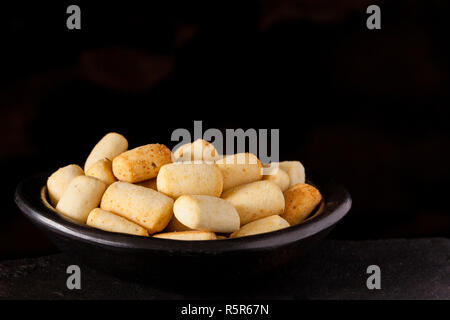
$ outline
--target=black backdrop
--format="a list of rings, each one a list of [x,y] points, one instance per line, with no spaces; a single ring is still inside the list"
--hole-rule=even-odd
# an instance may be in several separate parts
[[[52,252],[55,248],[21,216],[13,201],[14,187],[24,176],[43,170],[51,170],[70,163],[83,163],[91,148],[106,132],[115,131],[125,134],[132,147],[153,142],[165,143],[171,147],[170,136],[175,128],[193,128],[193,120],[203,120],[203,128],[280,128],[281,159],[297,159],[303,162],[307,170],[333,177],[347,186],[354,200],[353,208],[343,223],[336,228],[330,237],[357,240],[374,238],[450,236],[450,217],[447,202],[450,178],[450,164],[448,34],[446,27],[450,4],[444,1],[379,1],[349,0],[337,3],[331,0],[257,0],[219,3],[208,2],[182,3],[167,1],[163,4],[122,2],[118,4],[80,1],[82,30],[67,30],[66,23],[68,1],[55,4],[39,2],[3,4],[0,12],[1,28],[0,90],[1,140],[0,150],[2,203],[0,231],[0,258],[11,258]],[[369,4],[379,4],[382,11],[382,30],[366,29],[366,9]]]

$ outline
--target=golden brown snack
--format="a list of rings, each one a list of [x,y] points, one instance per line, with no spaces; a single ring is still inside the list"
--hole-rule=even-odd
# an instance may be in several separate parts
[[[258,181],[247,184],[238,186],[228,190],[223,193],[222,198],[230,202],[236,209],[240,217],[241,226],[253,221],[267,216],[280,214],[284,211],[285,202],[283,194],[277,185],[269,181]]]
[[[57,211],[79,222],[85,223],[88,216],[92,209],[96,208],[99,204],[106,187],[104,183],[96,178],[80,175],[71,181],[56,207]]]
[[[191,143],[185,144],[181,146],[175,151],[173,155],[174,157],[174,161],[196,161],[196,160],[212,162],[220,158],[218,153],[213,144],[210,143],[202,139],[198,139]]]
[[[223,186],[223,179],[220,171],[215,164],[197,163],[186,163],[178,162],[169,164],[163,166],[160,171],[157,178],[157,190],[175,199],[182,195],[208,195],[218,197],[221,195]]]
[[[108,186],[117,180],[114,175],[112,171],[112,161],[108,159],[104,158],[99,160],[90,166],[90,168],[86,171],[86,175],[89,176],[96,178],[100,180],[106,184]]]
[[[156,178],[153,178],[151,179],[136,183],[137,185],[149,188],[157,191],[157,187]]]
[[[177,240],[191,241],[206,240],[216,240],[216,236],[213,232],[201,231],[182,231],[180,232],[174,232],[162,233],[154,235],[153,237],[158,238]]]
[[[156,177],[161,167],[166,164],[171,163],[171,152],[165,145],[159,144],[148,144],[125,152],[114,158],[113,163],[113,172],[118,180],[131,183],[139,182]]]
[[[285,210],[281,217],[288,221],[291,225],[295,225],[303,221],[314,209],[318,205],[322,199],[321,193],[317,189],[310,185],[302,183],[299,183],[284,192],[285,201],[286,205]]]
[[[243,226],[237,231],[230,235],[230,238],[233,238],[247,236],[264,233],[270,232],[278,230],[289,227],[289,223],[278,215],[273,215],[271,216],[256,220],[247,224]]]
[[[177,219],[175,215],[173,215],[173,216],[169,223],[165,229],[164,231],[167,232],[171,232],[188,231],[192,231],[192,229],[188,227],[183,224]]]
[[[221,171],[223,178],[223,189],[224,191],[233,187],[244,184],[260,180],[262,179],[262,167],[261,163],[258,158],[254,155],[250,153],[241,153],[237,154],[226,156],[216,161],[216,165],[218,166]]]
[[[77,165],[72,164],[59,169],[50,176],[47,181],[47,186],[49,198],[53,206],[56,206],[58,202],[62,196],[70,182],[76,177],[84,174],[83,170]]]
[[[142,236],[148,236],[147,230],[140,226],[120,216],[104,210],[98,208],[94,208],[90,213],[87,219],[86,224],[92,227],[106,231],[120,233],[137,235]]]
[[[302,164],[298,161],[284,161],[279,163],[279,168],[280,168],[286,172],[289,176],[290,181],[289,188],[299,183],[305,183],[305,170]]]
[[[302,223],[313,219],[322,214],[325,208],[325,204],[323,200],[324,199],[322,199],[316,209],[314,209],[312,214],[309,215],[306,219],[302,221]]]
[[[117,133],[112,132],[104,136],[96,145],[91,152],[87,159],[84,168],[85,172],[96,162],[101,159],[107,158],[112,161],[118,155],[127,150],[128,146],[128,141],[121,135]]]
[[[173,210],[176,217],[182,224],[192,229],[202,231],[207,231],[223,233],[231,233],[239,229],[240,223],[240,218],[236,210],[228,201],[215,197],[200,195],[185,195],[180,197],[175,201]]]
[[[124,182],[115,182],[108,187],[103,196],[101,203],[101,209],[115,213],[125,218],[134,222],[148,230],[150,234],[161,231],[166,227],[173,215],[173,199],[149,188],[144,187]]]
[[[263,180],[271,181],[272,182],[279,186],[281,190],[283,192],[289,188],[290,180],[289,176],[285,171],[280,168],[279,167],[275,174],[267,175],[263,175]]]

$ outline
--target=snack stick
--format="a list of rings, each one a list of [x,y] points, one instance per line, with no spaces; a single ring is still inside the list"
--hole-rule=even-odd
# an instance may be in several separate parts
[[[183,161],[181,162],[190,161],[194,161],[198,160],[205,161],[210,161],[212,162],[220,158],[219,154],[215,148],[214,145],[202,139],[198,139],[191,143],[185,144],[181,146],[173,153],[174,161]]]
[[[247,224],[243,226],[237,231],[230,235],[230,238],[233,238],[247,236],[264,233],[270,232],[278,230],[289,227],[289,223],[278,215],[273,215],[271,216],[256,220]]]
[[[129,183],[119,181],[110,185],[105,192],[101,201],[101,209],[117,214],[129,220],[134,222],[148,230],[150,234],[161,231],[166,227],[173,215],[173,200],[163,194],[151,189]]]
[[[100,180],[106,184],[106,186],[108,186],[117,180],[114,175],[112,171],[112,161],[108,159],[104,158],[105,159],[101,159],[96,162],[86,171],[86,175],[89,176],[96,178]]]
[[[283,192],[288,189],[290,184],[290,180],[289,176],[285,171],[280,168],[279,167],[275,174],[267,175],[263,176],[263,180],[271,181],[272,182],[279,186],[282,192]]]
[[[215,164],[197,163],[186,163],[179,162],[175,163],[169,164],[163,166],[160,171],[157,178],[157,190],[175,199],[182,195],[208,195],[218,197],[221,195],[223,186],[223,180],[221,172]]]
[[[218,166],[221,171],[223,178],[223,189],[224,191],[233,187],[244,184],[260,180],[262,179],[262,167],[261,163],[258,158],[254,155],[250,153],[241,153],[237,154],[226,156],[216,161],[216,165]]]
[[[84,166],[84,170],[86,171],[96,162],[101,159],[107,158],[112,161],[115,157],[127,150],[128,146],[128,141],[121,135],[117,133],[112,132],[104,136],[95,146],[92,150],[87,159]]]
[[[308,184],[300,183],[290,188],[284,192],[284,196],[286,205],[284,213],[280,215],[292,225],[298,224],[308,217],[308,216],[321,201],[322,197],[320,193],[317,189],[312,186]]]
[[[56,171],[48,178],[47,183],[47,187],[50,201],[53,206],[56,206],[58,202],[67,188],[71,181],[76,177],[84,174],[83,170],[77,165],[72,164],[61,168]]]
[[[286,172],[289,176],[290,180],[289,188],[299,183],[305,183],[305,170],[302,164],[298,161],[284,161],[279,163],[279,168],[280,168]]]
[[[92,209],[98,207],[106,187],[106,185],[101,181],[95,178],[82,175],[75,178],[71,181],[56,207],[57,211],[79,222],[86,223],[87,218]]]
[[[216,236],[213,232],[201,231],[184,231],[180,232],[176,232],[160,233],[153,236],[153,237],[158,238],[166,239],[179,240],[191,241],[206,240],[216,240]]]
[[[202,231],[207,231],[223,233],[231,233],[239,229],[240,223],[240,218],[235,208],[228,202],[222,199],[214,197],[202,195],[184,195],[177,199],[174,204],[174,215],[182,224],[192,229]]]
[[[92,227],[106,231],[120,233],[137,235],[142,236],[148,236],[148,233],[146,229],[120,216],[104,210],[98,208],[94,208],[90,213],[87,219],[87,223],[86,224]]]
[[[236,209],[240,217],[241,226],[242,226],[250,222],[267,216],[279,214],[283,212],[285,205],[283,194],[278,186],[272,182],[265,180],[263,180],[235,187],[224,192],[222,196],[223,199],[229,201]]]
[[[159,144],[149,144],[125,152],[114,158],[112,168],[113,166],[113,172],[118,180],[131,183],[139,182],[153,178],[157,176],[159,171],[162,166],[171,162],[171,152],[165,145]]]

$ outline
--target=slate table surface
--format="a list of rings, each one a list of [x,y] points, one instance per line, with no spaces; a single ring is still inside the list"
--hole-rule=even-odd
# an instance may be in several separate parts
[[[304,257],[300,257],[287,266],[265,276],[247,283],[244,278],[239,284],[231,284],[229,288],[186,287],[181,284],[176,286],[164,287],[157,285],[129,282],[99,272],[81,264],[81,290],[69,290],[66,286],[66,267],[71,264],[71,258],[63,254],[0,262],[0,299],[199,299],[335,299],[450,299],[450,239],[440,238],[429,239],[402,239],[363,241],[348,241],[326,240],[315,250]],[[381,272],[381,289],[369,290],[365,284],[369,276],[366,272],[369,265],[379,265]]]

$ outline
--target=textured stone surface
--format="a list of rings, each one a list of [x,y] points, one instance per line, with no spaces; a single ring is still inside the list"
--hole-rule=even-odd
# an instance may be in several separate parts
[[[233,284],[230,288],[172,287],[161,287],[124,281],[98,272],[82,265],[82,290],[66,290],[66,268],[70,263],[70,258],[61,254],[30,259],[5,261],[0,264],[0,298],[7,299],[195,299],[233,298],[278,299],[450,299],[450,239],[434,238],[436,239],[388,240],[356,242],[350,241],[326,241],[312,253],[275,273],[250,283],[243,280],[239,285]],[[368,290],[366,286],[366,268],[374,263],[381,268],[381,290]]]

